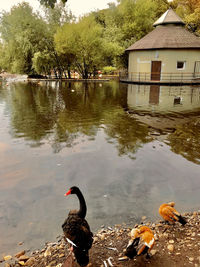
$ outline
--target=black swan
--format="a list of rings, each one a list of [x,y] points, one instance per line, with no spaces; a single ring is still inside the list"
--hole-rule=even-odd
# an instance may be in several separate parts
[[[79,188],[73,185],[65,195],[66,196],[72,194],[76,194],[79,200],[80,206],[80,207],[79,211],[73,210],[70,211],[67,218],[63,224],[62,227],[65,236],[67,240],[72,246],[73,251],[76,259],[79,265],[82,266],[86,266],[89,262],[89,255],[88,250],[92,247],[93,239],[93,234],[90,230],[90,229],[89,225],[85,219],[87,209],[85,200]]]

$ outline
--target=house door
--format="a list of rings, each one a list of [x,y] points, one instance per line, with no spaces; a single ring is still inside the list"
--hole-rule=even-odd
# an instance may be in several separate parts
[[[161,61],[152,61],[151,70],[151,80],[160,81],[161,67]]]

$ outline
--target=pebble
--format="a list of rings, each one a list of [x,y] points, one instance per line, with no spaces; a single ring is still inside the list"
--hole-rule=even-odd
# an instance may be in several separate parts
[[[167,246],[168,250],[171,252],[175,251],[174,250],[174,246],[171,244]]]
[[[5,256],[3,257],[4,261],[8,261],[8,260],[12,259],[12,256],[10,255]]]
[[[153,249],[155,250],[151,250],[151,254],[152,256],[156,254],[157,252],[157,250]]]
[[[23,250],[19,252],[14,256],[18,258],[19,258],[23,255],[25,254],[25,250]]]
[[[25,264],[27,266],[31,266],[35,263],[35,259],[36,258],[32,257],[28,259]]]
[[[169,240],[169,244],[174,244],[174,240]]]
[[[195,258],[191,257],[190,256],[189,261],[194,261],[194,259]]]
[[[51,264],[48,265],[52,266],[56,265],[56,260],[55,260],[49,263]]]
[[[44,253],[44,257],[52,256],[51,255],[52,250],[53,252],[53,248],[49,246]]]
[[[22,261],[26,261],[30,258],[28,256],[24,255],[23,255],[19,257],[19,260]]]

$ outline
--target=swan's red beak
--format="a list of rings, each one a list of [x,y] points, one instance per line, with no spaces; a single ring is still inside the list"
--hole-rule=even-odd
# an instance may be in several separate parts
[[[69,191],[63,196],[66,196],[70,194],[71,194],[71,189],[69,189]]]

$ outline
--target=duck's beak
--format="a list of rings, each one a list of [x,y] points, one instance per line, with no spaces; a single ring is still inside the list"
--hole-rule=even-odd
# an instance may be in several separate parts
[[[70,194],[71,194],[71,189],[68,189],[70,190],[66,193],[65,194],[64,196],[66,196]]]

